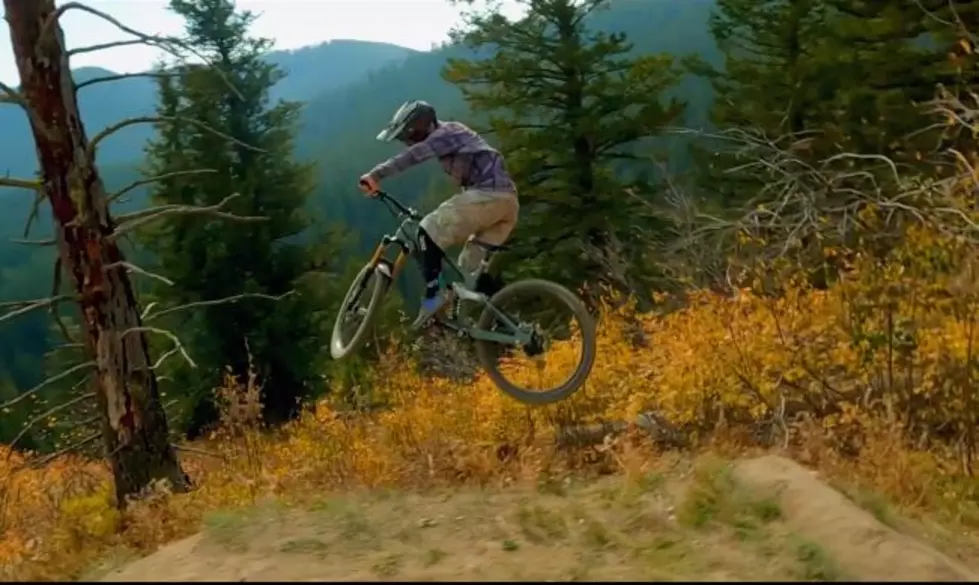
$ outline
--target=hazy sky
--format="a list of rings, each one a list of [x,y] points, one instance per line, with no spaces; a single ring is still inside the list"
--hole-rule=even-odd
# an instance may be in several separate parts
[[[412,48],[426,50],[433,44],[445,40],[449,29],[459,21],[459,11],[446,0],[238,0],[237,4],[260,15],[252,30],[253,34],[275,40],[277,49],[295,48],[333,39],[352,39],[388,42]],[[165,0],[83,0],[85,4],[109,14],[131,28],[148,33],[175,35],[181,32],[181,19],[167,11]],[[62,21],[68,48],[111,42],[131,37],[100,18],[74,10],[66,14]],[[155,49],[137,46],[119,48],[81,55],[72,61],[72,67],[98,65],[117,72],[137,72],[147,69],[159,54]],[[0,26],[0,81],[17,85],[17,75],[6,26]]]

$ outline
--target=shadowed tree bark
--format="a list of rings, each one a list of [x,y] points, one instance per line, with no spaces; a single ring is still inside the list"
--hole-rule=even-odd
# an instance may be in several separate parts
[[[111,464],[119,506],[156,480],[168,480],[176,491],[189,489],[189,479],[183,472],[169,438],[169,431],[145,337],[151,329],[144,327],[124,258],[117,244],[118,232],[108,209],[106,191],[95,164],[94,145],[88,141],[79,116],[75,85],[72,79],[57,9],[53,0],[3,0],[21,84],[18,94],[9,91],[4,102],[20,104],[28,114],[40,164],[41,174],[39,192],[51,205],[61,266],[73,289],[80,311],[86,346],[92,356],[94,386],[101,416],[105,452]]]

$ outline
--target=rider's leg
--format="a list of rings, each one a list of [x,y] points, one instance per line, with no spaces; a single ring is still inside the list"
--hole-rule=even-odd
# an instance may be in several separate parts
[[[514,229],[518,217],[519,205],[516,196],[497,197],[491,207],[485,210],[487,218],[496,218],[495,222],[477,231],[474,236],[481,241],[493,245],[501,245],[505,243]],[[485,256],[485,250],[481,247],[468,241],[460,254],[458,262],[461,268],[470,273],[474,272]],[[479,278],[475,284],[476,291],[491,296],[500,290],[504,284],[502,278],[484,272]]]
[[[444,307],[449,300],[448,294],[441,290],[442,259],[446,248],[460,244],[468,236],[465,213],[460,215],[457,195],[444,202],[437,208],[422,219],[420,223],[419,238],[423,278],[425,283],[425,291],[417,318],[412,324],[412,328],[418,328],[425,324],[430,318]]]
[[[413,327],[417,327],[427,322],[430,317],[444,306],[449,297],[440,290],[437,277],[441,272],[442,251],[452,246],[464,243],[472,233],[482,233],[490,228],[489,237],[500,238],[491,228],[512,215],[509,227],[505,231],[504,240],[511,230],[515,212],[516,197],[510,194],[485,193],[480,191],[467,190],[448,199],[421,220],[420,229],[429,240],[422,245],[438,249],[438,261],[435,260],[435,252],[423,252],[423,268],[426,285],[426,293],[421,309]],[[473,265],[464,249],[463,254],[467,258],[460,268],[470,271],[474,270],[481,257],[476,258]]]
[[[421,257],[422,273],[425,284],[424,299],[431,299],[436,297],[440,288],[440,278],[442,265],[443,251],[429,235],[424,229],[419,229],[419,241],[421,249]]]

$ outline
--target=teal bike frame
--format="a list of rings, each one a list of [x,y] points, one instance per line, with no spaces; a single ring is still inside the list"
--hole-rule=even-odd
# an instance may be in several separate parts
[[[456,281],[450,285],[456,296],[449,320],[436,319],[436,323],[451,330],[461,337],[519,347],[530,345],[534,336],[533,331],[519,325],[509,316],[495,307],[486,295],[475,291],[477,281],[486,271],[495,252],[505,249],[501,246],[491,246],[470,237],[470,242],[483,248],[486,253],[475,271],[468,275],[448,257],[443,258],[443,263],[464,280],[462,284]],[[399,275],[406,261],[419,247],[418,242],[421,214],[413,208],[404,205],[386,192],[380,191],[376,195],[401,222],[394,235],[384,235],[370,261],[373,270],[378,271],[392,281]],[[514,334],[508,334],[480,329],[474,325],[465,325],[459,318],[459,308],[462,301],[475,302],[492,311]],[[355,304],[365,288],[367,279],[363,280],[359,293],[352,298],[351,307]],[[393,262],[387,257],[389,249],[396,246],[399,251]]]

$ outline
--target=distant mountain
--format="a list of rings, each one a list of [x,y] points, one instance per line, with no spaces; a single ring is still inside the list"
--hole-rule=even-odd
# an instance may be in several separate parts
[[[345,86],[366,78],[369,73],[383,67],[400,64],[406,58],[420,52],[415,50],[391,44],[351,40],[336,40],[292,50],[272,52],[266,58],[284,70],[288,75],[277,84],[272,93],[272,99],[280,99],[305,101],[321,93],[338,90]]]
[[[453,116],[465,115],[465,106],[459,89],[442,79],[440,73],[450,58],[474,58],[473,52],[463,47],[450,45],[433,51],[416,53],[397,63],[393,62],[372,72],[362,79],[341,89],[326,91],[311,99],[307,107],[298,142],[301,148],[316,152],[335,141],[372,139],[400,103],[408,99],[425,99],[436,105],[442,114]],[[718,53],[707,25],[709,14],[716,0],[611,0],[608,8],[591,14],[588,25],[595,31],[626,33],[637,55],[663,52],[678,55],[698,54],[711,61],[716,61]],[[696,94],[698,98],[709,98],[709,87],[702,82],[687,79],[678,92],[688,96]],[[707,105],[699,100],[695,108],[701,110]]]
[[[322,92],[339,89],[364,77],[371,71],[389,64],[399,62],[417,51],[390,44],[348,40],[337,40],[295,50],[270,52],[267,59],[283,68],[289,75],[276,86],[272,97],[305,101]],[[152,115],[156,100],[154,80],[148,77],[131,77],[84,86],[79,91],[80,107],[88,135],[92,135],[125,118]],[[14,106],[0,107],[0,172],[18,176],[30,175],[37,165],[26,116]],[[99,163],[106,164],[134,160],[142,157],[142,146],[153,131],[148,124],[124,129],[106,140],[99,153]],[[83,67],[73,71],[76,84],[82,84],[101,78],[116,76],[116,73],[97,67]]]
[[[272,97],[306,102],[318,94],[337,90],[365,78],[372,71],[390,64],[396,65],[418,51],[390,44],[350,40],[336,40],[296,50],[270,52],[266,59],[284,68],[288,75],[274,87]],[[127,118],[152,115],[156,101],[155,81],[148,77],[131,77],[84,85],[96,79],[118,76],[114,72],[98,67],[83,67],[73,70],[74,81],[79,85],[79,104],[87,134],[91,136],[111,125]],[[37,166],[37,160],[26,115],[14,106],[0,104],[0,176],[31,177]],[[119,187],[134,179],[134,168],[143,155],[143,146],[153,133],[152,125],[144,124],[125,128],[104,141],[99,147],[98,162],[109,187]],[[15,190],[0,189],[0,203],[7,211],[0,218],[0,240],[19,233],[29,207],[30,195]],[[35,233],[44,234],[49,224],[43,212]],[[10,245],[0,241],[0,248]]]

